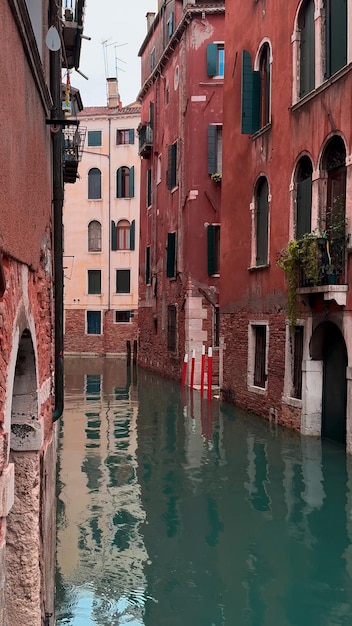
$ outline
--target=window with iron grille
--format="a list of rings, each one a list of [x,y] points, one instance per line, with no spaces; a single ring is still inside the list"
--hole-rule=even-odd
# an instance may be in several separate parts
[[[95,294],[93,295],[101,294],[101,270],[88,270],[88,294]]]
[[[101,311],[87,311],[87,334],[101,334]]]
[[[168,315],[167,338],[167,347],[168,351],[172,352],[176,352],[177,340],[177,329],[176,324],[177,318],[176,305],[169,305],[167,311],[168,309]]]
[[[292,370],[293,385],[292,394],[294,398],[302,399],[302,366],[303,350],[304,326],[296,326],[293,332],[292,342],[293,354],[293,372]]]
[[[125,294],[130,293],[130,269],[119,269],[117,270],[116,271],[116,293],[121,294]]]
[[[89,223],[88,228],[88,252],[101,252],[101,226],[100,221],[94,220]]]
[[[265,388],[266,382],[266,334],[267,330],[265,325],[259,325],[254,327],[255,339],[254,370],[254,376],[253,383],[255,386]]]

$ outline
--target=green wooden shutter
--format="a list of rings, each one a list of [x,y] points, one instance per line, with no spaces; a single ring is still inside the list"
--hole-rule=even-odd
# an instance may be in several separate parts
[[[166,274],[168,278],[175,278],[176,274],[176,233],[174,232],[172,233],[168,233],[167,238],[167,261]]]
[[[309,177],[297,183],[297,197],[296,204],[297,208],[296,217],[296,237],[297,239],[301,237],[305,234],[311,232],[311,215],[312,193],[312,178]]]
[[[154,102],[150,102],[149,105],[149,123],[151,128],[153,128],[154,124]]]
[[[217,44],[207,44],[207,74],[209,77],[216,76],[217,74],[217,48],[218,50]]]
[[[117,198],[121,198],[122,196],[122,167],[118,168],[116,176],[116,196]]]
[[[217,172],[217,125],[208,125],[208,174],[212,174]]]
[[[116,251],[117,249],[117,230],[115,222],[112,219],[111,224],[111,249],[112,251]]]
[[[251,134],[257,131],[260,127],[260,77],[259,72],[253,72],[251,66],[251,57],[247,50],[242,50],[242,79],[241,92],[242,96],[241,117],[241,130],[242,134]]]
[[[257,266],[266,265],[268,261],[268,189],[268,185],[266,179],[262,179],[258,186],[256,213],[256,242],[257,246],[256,263]]]
[[[303,13],[299,20],[302,21],[300,45],[300,98],[314,89],[315,83],[315,33],[314,10],[314,1],[310,0],[303,8]]]
[[[145,280],[146,284],[150,284],[151,280],[150,265],[150,246],[148,246],[146,247],[146,251],[145,264],[146,262],[145,271]]]
[[[329,25],[330,45],[330,75],[335,73],[347,63],[347,0],[330,0],[327,3],[327,11],[329,11],[330,17]]]
[[[177,184],[177,142],[175,142],[171,147],[171,188],[175,187]]]
[[[134,250],[135,248],[135,220],[132,220],[130,227],[130,250]]]
[[[170,191],[172,188],[172,156],[173,154],[172,149],[172,145],[171,145],[169,146],[168,147],[168,159],[167,178],[167,187]]]
[[[129,171],[129,196],[130,198],[134,197],[134,166],[132,166]]]
[[[134,144],[135,139],[134,138],[134,129],[129,129],[129,144]]]
[[[147,207],[151,206],[152,202],[152,172],[151,168],[148,168],[147,173]]]
[[[215,274],[216,272],[215,248],[216,229],[214,225],[208,225],[207,232],[207,238],[208,260],[208,275],[211,276]]]

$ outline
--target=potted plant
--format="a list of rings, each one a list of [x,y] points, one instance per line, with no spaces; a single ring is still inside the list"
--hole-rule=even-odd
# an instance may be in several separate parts
[[[211,174],[211,178],[213,181],[214,182],[220,184],[222,180],[222,173],[216,172]]]

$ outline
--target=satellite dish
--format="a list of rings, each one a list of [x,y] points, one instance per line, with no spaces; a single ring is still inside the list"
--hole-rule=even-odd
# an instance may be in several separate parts
[[[51,26],[48,31],[46,38],[46,44],[48,48],[52,51],[58,51],[61,47],[61,43],[59,34],[55,26]]]

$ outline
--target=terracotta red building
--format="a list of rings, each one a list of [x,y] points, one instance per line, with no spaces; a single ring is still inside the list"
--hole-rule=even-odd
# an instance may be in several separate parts
[[[323,436],[346,443],[348,451],[352,450],[352,376],[351,255],[352,181],[352,121],[349,104],[352,81],[352,0],[306,0],[287,3],[283,12],[279,0],[242,3],[235,0],[227,0],[226,5],[223,170],[220,301],[224,354],[223,395],[238,405],[309,435]],[[277,265],[278,257],[287,272]]]
[[[157,14],[147,14],[148,33],[139,51],[142,71],[142,85],[139,97],[141,104],[141,124],[139,130],[139,152],[142,157],[141,170],[139,320],[139,362],[144,366],[175,378],[181,378],[184,355],[196,354],[195,384],[199,383],[199,373],[202,348],[214,347],[214,353],[218,357],[219,333],[218,298],[222,155],[222,99],[224,64],[224,1],[213,1],[209,3],[172,0],[166,3],[160,1]]]
[[[56,421],[63,411],[62,320],[62,201],[67,172],[65,161],[70,160],[71,171],[77,168],[76,146],[67,153],[68,129],[62,122],[61,97],[61,72],[64,56],[66,67],[78,67],[80,39],[76,34],[82,30],[84,0],[73,2],[67,16],[55,0],[39,2],[6,0],[2,4],[3,35],[1,46],[0,70],[2,78],[0,131],[2,152],[0,203],[0,552],[0,623],[5,626],[20,624],[35,626],[54,623],[54,579],[56,520],[56,460],[57,452]],[[65,34],[59,37],[66,19],[70,21]]]

